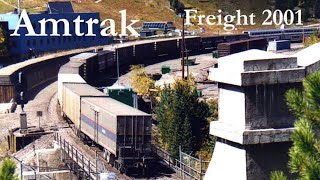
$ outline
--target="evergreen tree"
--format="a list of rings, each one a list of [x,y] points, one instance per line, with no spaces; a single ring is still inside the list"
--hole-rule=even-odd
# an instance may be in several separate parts
[[[167,86],[162,90],[161,95],[160,101],[155,111],[159,129],[160,133],[160,137],[163,145],[173,156],[177,158],[179,154],[179,146],[181,146],[182,151],[189,153],[193,153],[200,150],[202,144],[208,131],[206,131],[208,126],[208,122],[206,119],[209,114],[209,109],[207,104],[198,100],[198,96],[196,88],[193,81],[187,80],[179,80],[171,87]]]
[[[174,10],[177,8],[178,4],[178,0],[170,0],[170,8]]]
[[[296,89],[288,91],[286,95],[287,103],[290,109],[295,115],[297,118],[295,125],[295,130],[292,136],[293,146],[290,148],[289,153],[290,160],[289,161],[289,167],[291,172],[299,176],[299,179],[319,179],[320,175],[320,143],[319,139],[320,119],[320,72],[317,72],[308,76],[303,82],[303,92],[301,93]],[[284,178],[283,173],[280,177],[279,171],[277,177],[275,173],[272,174],[271,179],[276,180],[280,180]]]
[[[275,171],[271,173],[271,175],[270,179],[273,180],[287,180],[287,177],[285,176],[283,172],[279,171]]]
[[[1,167],[0,168],[0,180],[18,180],[18,177],[15,175],[14,174],[16,167],[15,163],[13,162],[14,161],[8,158],[5,158],[2,163]]]

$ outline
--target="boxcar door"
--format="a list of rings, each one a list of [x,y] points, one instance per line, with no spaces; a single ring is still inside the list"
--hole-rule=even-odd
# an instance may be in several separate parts
[[[98,139],[99,127],[99,116],[100,114],[98,110],[95,110],[95,117],[94,121],[95,119],[94,134],[94,141],[98,143]]]

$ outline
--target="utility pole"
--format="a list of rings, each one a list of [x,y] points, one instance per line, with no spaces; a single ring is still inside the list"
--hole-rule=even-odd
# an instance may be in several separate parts
[[[186,56],[187,68],[187,79],[189,79],[189,61],[188,50],[189,49],[185,48],[186,52]]]
[[[185,40],[184,37],[185,32],[184,34],[185,29],[184,26],[184,21],[185,15],[183,12],[182,17],[182,33],[181,48],[181,54],[182,58],[181,62],[182,68],[182,78],[183,80],[185,76],[184,75],[184,48],[185,50],[184,45],[185,44],[184,41]]]
[[[117,66],[117,80],[118,84],[117,82],[119,88],[120,83],[119,82],[119,73],[120,75],[119,68],[119,62],[118,51],[118,47],[116,48],[116,52]]]
[[[116,53],[117,67],[117,80],[118,84],[117,82],[119,88],[120,84],[119,80],[120,81],[119,79],[120,73],[119,67],[120,69],[119,64],[119,54],[118,53],[119,45],[117,45],[116,48]],[[120,40],[120,44],[124,43],[122,42],[124,41]]]
[[[21,11],[21,0],[18,0],[18,4],[17,11],[19,15]]]

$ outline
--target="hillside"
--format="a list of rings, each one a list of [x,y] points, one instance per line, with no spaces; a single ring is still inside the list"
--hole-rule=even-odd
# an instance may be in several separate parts
[[[178,28],[181,28],[181,20],[169,7],[169,0],[99,0],[97,4],[94,0],[73,0],[72,2],[74,9],[78,12],[100,12],[101,19],[113,19],[117,22],[120,22],[120,16],[119,11],[126,9],[127,11],[127,20],[134,19],[140,20],[140,24],[144,21],[173,21]],[[198,14],[212,15],[216,15],[218,14],[217,10],[220,9],[224,11],[224,14],[235,14],[236,9],[241,9],[242,13],[246,14],[255,13],[257,16],[256,21],[260,23],[253,27],[242,26],[238,27],[238,32],[242,32],[243,30],[250,29],[261,28],[260,24],[263,19],[262,12],[265,9],[273,7],[272,0],[200,0],[181,0],[186,7],[199,10]],[[22,8],[26,9],[30,12],[39,12],[45,10],[47,1],[45,0],[22,0]],[[4,3],[8,3],[16,6],[18,0],[0,0],[0,13],[13,11],[14,8]],[[222,27],[204,25],[207,34],[226,33],[222,28]],[[194,26],[192,27],[188,27],[189,30],[199,30],[200,26]],[[116,26],[119,27],[120,23]]]

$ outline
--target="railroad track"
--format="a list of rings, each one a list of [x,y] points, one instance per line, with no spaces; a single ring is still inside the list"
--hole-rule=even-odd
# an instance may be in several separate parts
[[[69,142],[69,143],[86,157],[93,160],[95,159],[96,151],[98,152],[100,165],[104,167],[106,171],[115,173],[119,180],[120,179],[128,180],[133,179],[121,173],[110,165],[107,162],[102,156],[101,152],[98,148],[89,146],[80,141],[81,140],[77,137],[72,129],[72,126],[66,122],[60,114],[60,107],[57,102],[57,92],[56,94],[57,89],[54,89],[55,93],[51,96],[48,96],[49,102],[46,108],[47,113],[46,113],[48,120],[49,120],[55,124],[53,127],[47,127],[48,130],[48,128],[56,130],[60,134],[62,138]]]

